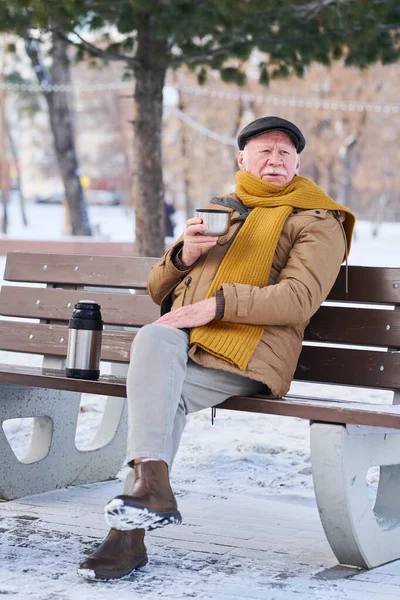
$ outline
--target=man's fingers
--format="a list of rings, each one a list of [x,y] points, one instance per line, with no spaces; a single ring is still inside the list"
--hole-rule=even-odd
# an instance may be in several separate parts
[[[192,218],[188,219],[186,223],[186,227],[197,224],[202,224],[202,219],[197,217]]]
[[[200,223],[196,223],[196,224],[189,225],[186,229],[186,234],[189,235],[195,235],[201,232],[205,232],[208,231],[209,227],[208,225]]]
[[[207,235],[207,232],[210,226],[204,225],[197,225],[189,228],[186,232],[186,239],[191,243],[200,242],[206,240],[212,239],[217,240],[219,236],[211,235]]]
[[[202,238],[198,240],[193,240],[191,243],[194,245],[198,245],[203,246],[211,244],[216,244],[218,240],[218,238],[206,237]]]

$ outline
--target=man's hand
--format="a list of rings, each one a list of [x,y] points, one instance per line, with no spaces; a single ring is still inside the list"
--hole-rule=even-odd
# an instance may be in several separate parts
[[[182,307],[176,310],[169,312],[158,319],[152,324],[168,325],[180,329],[197,327],[200,326],[205,325],[213,320],[216,314],[216,301],[215,296],[190,305]]]
[[[200,234],[200,232],[205,232],[209,229],[209,225],[202,224],[202,218],[190,218],[186,223],[183,238],[184,242],[180,258],[182,263],[187,267],[191,266],[202,255],[202,250],[216,245],[219,236],[208,236]]]

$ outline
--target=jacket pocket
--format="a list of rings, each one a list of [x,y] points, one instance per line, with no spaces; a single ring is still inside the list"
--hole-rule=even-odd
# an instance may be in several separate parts
[[[295,208],[291,214],[290,216],[299,217],[312,216],[319,219],[325,219],[327,215],[328,211],[327,209],[297,209]]]

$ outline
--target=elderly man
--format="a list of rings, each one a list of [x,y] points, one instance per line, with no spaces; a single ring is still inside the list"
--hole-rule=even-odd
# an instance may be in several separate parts
[[[125,483],[124,494],[111,500],[104,511],[111,531],[99,548],[80,565],[79,573],[87,579],[110,579],[123,577],[148,562],[144,539],[145,531],[182,521],[168,476],[179,445],[187,414],[217,405],[232,395],[268,394],[272,397],[281,397],[288,391],[299,357],[304,330],[309,320],[329,293],[349,248],[355,219],[351,212],[331,199],[313,182],[299,175],[300,155],[305,146],[305,139],[296,125],[280,117],[263,117],[249,124],[239,134],[238,172],[235,193],[210,201],[208,208],[225,208],[233,213],[228,234],[218,238],[207,234],[207,226],[198,218],[188,219],[183,234],[151,270],[147,286],[152,299],[161,306],[161,318],[139,331],[133,343],[127,381],[129,410],[128,463],[131,468]]]

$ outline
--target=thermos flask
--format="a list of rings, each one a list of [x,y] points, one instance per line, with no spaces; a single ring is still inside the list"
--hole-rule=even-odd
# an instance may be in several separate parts
[[[67,355],[66,362],[66,377],[85,379],[97,380],[101,374],[99,370],[103,324],[99,304],[91,300],[82,300],[76,304],[69,323],[69,334]]]

